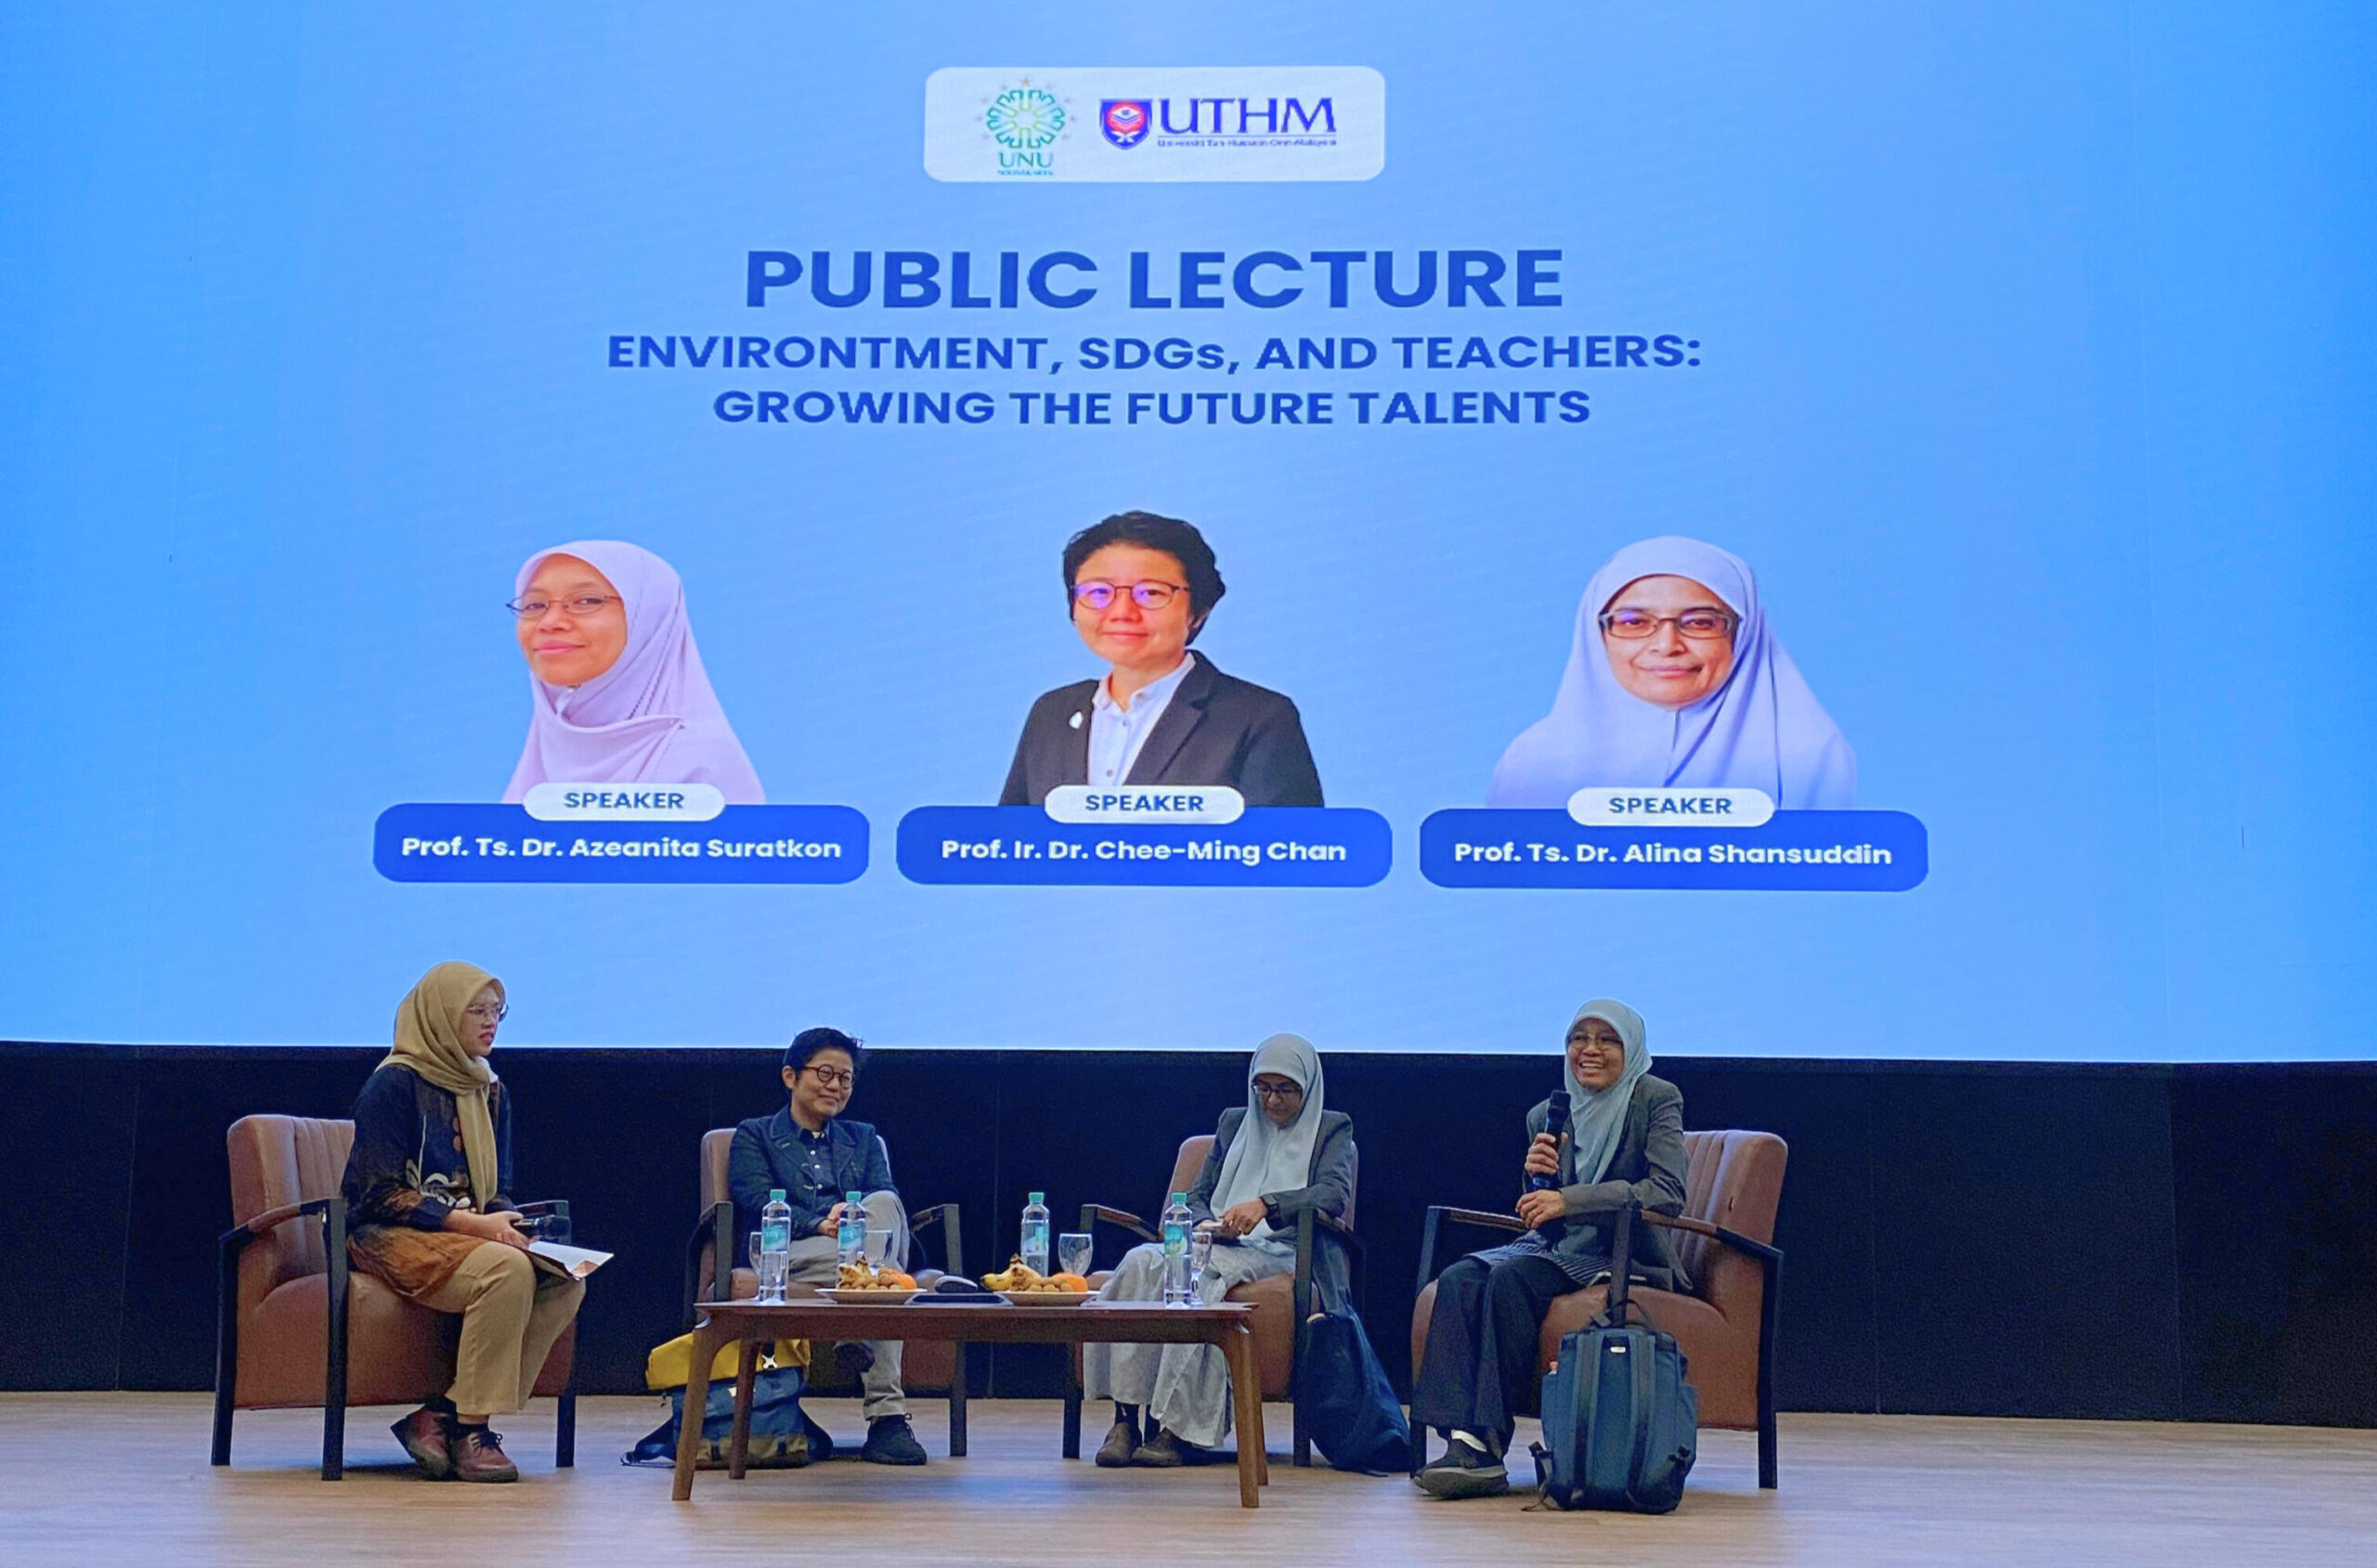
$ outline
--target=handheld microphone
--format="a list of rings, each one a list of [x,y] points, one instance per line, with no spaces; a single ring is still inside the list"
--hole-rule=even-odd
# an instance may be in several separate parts
[[[1555,1092],[1550,1098],[1545,1133],[1556,1140],[1565,1137],[1569,1131],[1572,1110],[1571,1095],[1564,1086]],[[1528,1186],[1530,1191],[1556,1189],[1560,1184],[1556,1176],[1539,1173],[1529,1176]],[[1554,1220],[1539,1228],[1546,1230],[1556,1229],[1561,1222]]]

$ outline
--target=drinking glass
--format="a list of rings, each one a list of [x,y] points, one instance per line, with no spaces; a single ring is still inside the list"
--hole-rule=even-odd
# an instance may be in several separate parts
[[[1093,1255],[1094,1238],[1090,1233],[1060,1233],[1058,1238],[1058,1258],[1060,1270],[1086,1277],[1089,1272]]]
[[[1188,1305],[1202,1306],[1206,1304],[1201,1295],[1201,1279],[1208,1266],[1214,1242],[1213,1232],[1201,1226],[1191,1231],[1188,1254],[1189,1280]]]
[[[873,1270],[879,1271],[885,1267],[892,1235],[892,1230],[869,1228],[866,1233],[864,1250],[865,1260]]]

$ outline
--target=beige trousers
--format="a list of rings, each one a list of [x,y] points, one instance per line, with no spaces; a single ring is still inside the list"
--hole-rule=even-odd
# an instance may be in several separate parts
[[[414,1299],[434,1310],[460,1314],[462,1318],[455,1380],[447,1394],[459,1412],[470,1415],[507,1414],[523,1409],[555,1341],[577,1315],[586,1291],[582,1281],[565,1280],[533,1264],[526,1251],[491,1240],[474,1249],[443,1285]]]

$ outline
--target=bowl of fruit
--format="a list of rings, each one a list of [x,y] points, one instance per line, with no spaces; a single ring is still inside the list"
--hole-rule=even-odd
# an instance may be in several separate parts
[[[906,1302],[920,1292],[914,1277],[903,1272],[861,1261],[838,1264],[837,1286],[820,1290],[819,1294],[839,1304],[894,1304]]]
[[[1084,1276],[1070,1273],[1044,1275],[1032,1268],[1020,1257],[1015,1257],[1007,1270],[984,1275],[981,1283],[987,1289],[996,1292],[1012,1304],[1020,1306],[1077,1306],[1096,1296]]]

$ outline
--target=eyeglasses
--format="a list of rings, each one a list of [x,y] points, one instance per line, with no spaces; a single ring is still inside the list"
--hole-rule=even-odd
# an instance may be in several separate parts
[[[582,595],[558,601],[527,598],[507,603],[506,606],[521,620],[539,620],[558,603],[568,615],[579,617],[590,617],[601,613],[607,604],[624,602],[617,595]]]
[[[1187,591],[1186,586],[1150,580],[1124,586],[1102,580],[1093,579],[1076,583],[1072,591],[1074,603],[1101,613],[1109,608],[1119,594],[1126,593],[1140,609],[1150,610],[1164,608],[1177,594]]]
[[[1605,635],[1623,640],[1640,640],[1651,638],[1662,625],[1674,624],[1682,635],[1689,640],[1708,641],[1730,638],[1739,620],[1727,611],[1705,608],[1689,610],[1674,616],[1653,616],[1643,611],[1623,609],[1603,614],[1598,621]]]
[[[1623,1042],[1613,1038],[1585,1036],[1571,1039],[1568,1043],[1570,1048],[1593,1053],[1608,1054],[1613,1053],[1622,1054],[1624,1049]]]
[[[853,1070],[819,1067],[812,1067],[803,1070],[813,1073],[821,1085],[827,1087],[845,1087],[854,1084],[854,1074]]]
[[[491,1007],[484,1004],[474,1004],[463,1009],[466,1016],[475,1020],[500,1022],[509,1014],[508,1004],[498,1004]]]
[[[1251,1086],[1254,1095],[1262,1098],[1271,1100],[1284,1100],[1302,1097],[1305,1090],[1292,1082],[1280,1085],[1272,1085],[1255,1082]]]

